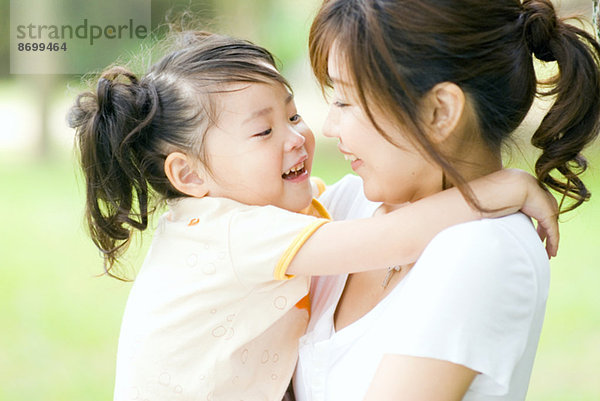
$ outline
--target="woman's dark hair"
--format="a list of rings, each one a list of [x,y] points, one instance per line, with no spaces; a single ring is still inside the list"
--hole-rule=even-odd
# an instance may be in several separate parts
[[[218,111],[210,95],[228,90],[223,84],[238,82],[280,83],[289,88],[287,82],[276,70],[273,56],[266,50],[247,41],[199,31],[179,32],[170,52],[154,65],[139,79],[125,68],[116,66],[104,71],[98,80],[96,91],[80,93],[69,113],[68,120],[71,127],[76,129],[76,138],[86,185],[86,220],[93,241],[104,255],[104,271],[110,276],[123,279],[111,271],[117,259],[128,247],[134,230],[144,230],[147,226],[153,200],[165,200],[185,196],[172,186],[164,171],[164,162],[170,152],[180,151],[195,157],[209,168],[203,145],[206,132],[218,119]]]
[[[419,123],[418,110],[421,98],[439,82],[452,82],[459,86],[474,105],[480,134],[490,149],[499,151],[503,142],[523,121],[536,95],[554,97],[554,103],[533,135],[532,144],[543,151],[534,166],[539,181],[575,201],[562,212],[576,208],[591,196],[579,176],[588,166],[580,151],[597,137],[600,126],[600,47],[592,35],[558,18],[551,2],[547,0],[419,0],[328,0],[323,3],[311,27],[309,43],[312,68],[322,87],[332,86],[327,68],[329,52],[334,46],[347,70],[360,105],[380,134],[393,144],[393,137],[382,130],[373,117],[374,108],[384,111],[385,115],[399,127],[408,127],[413,140],[425,154],[438,164],[472,204],[479,207],[465,180],[458,172],[448,157],[442,154],[428,139]],[[541,61],[557,62],[559,73],[547,81],[537,83],[531,54]],[[555,170],[563,177],[557,179]]]

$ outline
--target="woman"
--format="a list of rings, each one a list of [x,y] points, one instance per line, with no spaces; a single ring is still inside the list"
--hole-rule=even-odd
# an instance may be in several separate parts
[[[359,218],[387,211],[455,185],[476,208],[478,204],[465,182],[501,168],[501,146],[527,115],[538,89],[531,55],[542,61],[558,63],[560,73],[547,83],[550,89],[539,94],[554,96],[556,101],[531,139],[542,152],[535,165],[540,182],[573,201],[561,211],[572,210],[590,197],[578,175],[587,167],[580,151],[598,135],[600,115],[600,47],[591,35],[558,19],[549,0],[445,0],[327,0],[322,6],[311,27],[310,52],[313,70],[322,85],[334,87],[331,110],[324,128],[325,135],[338,138],[340,151],[350,160],[358,177],[347,177],[326,192],[321,199],[335,218]],[[549,280],[548,261],[533,226],[523,214],[459,225],[442,232],[431,242],[415,265],[316,280],[311,291],[312,315],[307,335],[301,339],[299,361],[294,382],[297,400],[524,400],[544,315]]]

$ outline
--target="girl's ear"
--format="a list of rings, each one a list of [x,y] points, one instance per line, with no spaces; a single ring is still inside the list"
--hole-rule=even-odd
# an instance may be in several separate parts
[[[203,179],[193,167],[193,164],[189,157],[183,153],[179,152],[172,152],[166,157],[164,164],[165,173],[171,184],[179,191],[187,195],[198,198],[201,198],[207,195],[208,191],[208,187],[205,179]]]
[[[465,109],[465,94],[459,86],[453,83],[447,82],[443,82],[434,86],[426,95],[424,106],[424,121],[426,125],[427,131],[430,135],[430,140],[434,143],[440,143],[447,139],[454,131],[460,123]]]

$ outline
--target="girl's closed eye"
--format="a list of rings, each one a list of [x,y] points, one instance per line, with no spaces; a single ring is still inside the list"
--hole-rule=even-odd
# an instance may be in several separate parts
[[[266,130],[253,135],[252,137],[254,138],[259,137],[265,137],[271,134],[272,130],[272,128],[270,128]]]

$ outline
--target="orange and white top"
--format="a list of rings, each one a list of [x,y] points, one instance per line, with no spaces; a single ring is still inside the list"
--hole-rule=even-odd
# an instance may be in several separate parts
[[[310,277],[285,275],[290,261],[308,238],[322,225],[329,221],[329,214],[315,199],[306,214],[294,213],[271,206],[248,206],[229,199],[207,197],[203,198],[183,198],[169,203],[170,210],[161,217],[149,252],[131,290],[123,319],[119,341],[114,400],[255,400],[280,401],[287,387],[296,365],[298,340],[305,332],[310,312],[308,297]]]

